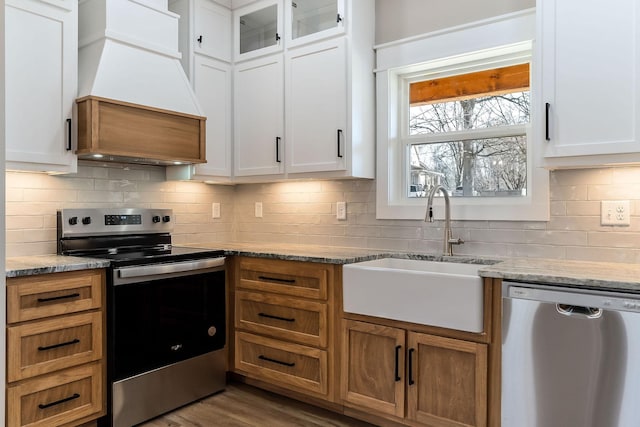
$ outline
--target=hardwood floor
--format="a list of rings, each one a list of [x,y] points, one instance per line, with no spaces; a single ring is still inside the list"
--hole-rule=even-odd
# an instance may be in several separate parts
[[[373,425],[284,397],[245,384],[235,383],[229,383],[225,391],[186,406],[142,424],[138,427],[294,427],[369,427]]]

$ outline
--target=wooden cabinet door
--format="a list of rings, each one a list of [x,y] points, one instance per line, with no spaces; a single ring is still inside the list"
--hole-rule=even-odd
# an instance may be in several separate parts
[[[343,170],[347,168],[350,153],[349,140],[349,130],[347,126],[347,87],[346,42],[343,38],[288,51],[286,62],[286,89],[287,157],[286,161],[288,173],[296,173]]]
[[[6,149],[7,168],[19,170],[65,172],[76,172],[77,160],[72,148],[72,111],[77,91],[77,51],[78,47],[77,18],[78,1],[74,0],[51,0],[47,1],[25,0],[8,0],[5,5],[6,57]]]
[[[283,56],[279,54],[236,65],[234,74],[235,132],[234,146],[235,150],[235,176],[268,175],[284,173],[283,161],[284,155],[283,139],[284,123]]]
[[[407,418],[429,426],[448,427],[461,427],[465,426],[484,427],[487,422],[487,345],[465,341],[417,333],[409,333],[407,359]]]
[[[637,89],[640,84],[640,75],[637,71],[640,64],[640,9],[636,0],[621,0],[616,2],[614,7],[604,2],[585,2],[578,0],[544,0],[537,3],[538,25],[537,42],[541,49],[539,62],[542,74],[542,92],[537,109],[540,119],[537,128],[543,134],[540,142],[546,145],[545,157],[578,156],[640,152],[640,119],[638,112],[640,105],[640,96]],[[548,136],[545,127],[545,116],[548,116]]]
[[[400,417],[404,416],[405,383],[404,372],[405,330],[344,319],[343,324],[342,389],[342,397],[346,402],[379,412]]]

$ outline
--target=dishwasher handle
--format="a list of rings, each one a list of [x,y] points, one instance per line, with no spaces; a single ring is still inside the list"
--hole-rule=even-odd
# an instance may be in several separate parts
[[[599,308],[592,307],[588,307],[566,304],[556,304],[556,311],[560,314],[571,317],[572,316],[582,316],[588,319],[597,319],[602,316],[603,310]]]

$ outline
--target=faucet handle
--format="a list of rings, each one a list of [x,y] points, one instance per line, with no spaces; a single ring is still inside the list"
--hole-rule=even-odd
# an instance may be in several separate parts
[[[448,238],[448,243],[451,244],[460,245],[465,243],[463,239],[459,238],[450,238],[449,240]]]

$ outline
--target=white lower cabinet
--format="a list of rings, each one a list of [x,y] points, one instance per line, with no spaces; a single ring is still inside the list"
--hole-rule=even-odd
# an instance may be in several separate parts
[[[6,0],[5,5],[5,58],[6,148],[6,169],[58,173],[71,173],[77,171],[77,158],[73,151],[73,107],[77,91],[77,53],[78,49],[77,0]]]

